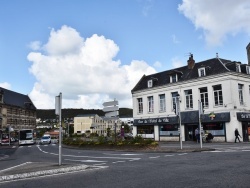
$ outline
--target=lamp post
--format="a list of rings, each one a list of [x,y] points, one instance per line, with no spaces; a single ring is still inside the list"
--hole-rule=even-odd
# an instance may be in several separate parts
[[[178,115],[179,123],[180,138],[180,147],[182,150],[182,138],[181,123],[181,118],[180,103],[180,96],[177,92],[176,99],[176,114]]]
[[[57,95],[55,98],[55,114],[59,116],[59,166],[61,165],[62,153],[62,145],[61,147],[62,139],[62,113],[61,109],[62,107],[62,93],[60,93],[58,97]]]

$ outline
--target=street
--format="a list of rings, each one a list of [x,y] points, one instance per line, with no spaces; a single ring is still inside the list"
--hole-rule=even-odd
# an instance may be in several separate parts
[[[250,148],[248,144],[215,144],[209,147],[215,147],[217,151],[201,152],[179,153],[162,153],[128,152],[104,151],[98,151],[63,148],[63,163],[79,163],[89,165],[99,166],[100,168],[73,173],[58,175],[52,175],[44,177],[28,179],[3,183],[0,184],[1,187],[77,187],[156,187],[249,187],[250,181],[250,167],[249,163],[250,157]],[[16,149],[8,158],[4,158],[0,160],[0,170],[26,162],[32,162],[41,161],[58,162],[58,145],[33,145],[31,146],[23,146]]]

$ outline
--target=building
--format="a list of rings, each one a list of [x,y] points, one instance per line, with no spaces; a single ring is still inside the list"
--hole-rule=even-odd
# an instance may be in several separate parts
[[[195,129],[199,126],[199,117],[205,133],[211,133],[214,137],[213,141],[224,142],[235,142],[234,130],[237,128],[244,141],[249,141],[250,129],[250,45],[247,46],[248,58],[248,64],[219,58],[217,53],[215,58],[196,63],[191,53],[186,66],[146,76],[144,75],[132,90],[133,106],[133,116],[134,120],[133,129],[133,135],[141,135],[146,138],[152,138],[158,141],[179,141],[180,130],[182,137],[182,141],[188,141],[195,140]],[[199,116],[199,107],[202,103],[204,113]]]
[[[34,129],[36,125],[36,108],[32,102],[28,95],[24,95],[16,92],[5,89],[0,87],[0,127],[3,131],[10,127],[16,131],[20,129]]]
[[[121,121],[110,118],[105,117],[101,117],[96,114],[85,114],[83,115],[79,115],[75,117],[74,118],[74,133],[78,134],[82,134],[87,132],[96,133],[99,135],[107,136],[107,132],[108,128],[110,129],[111,133],[115,131],[115,129],[117,133],[119,133],[121,128]]]

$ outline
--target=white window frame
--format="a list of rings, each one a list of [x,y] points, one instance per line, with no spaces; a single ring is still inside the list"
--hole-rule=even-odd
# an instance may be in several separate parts
[[[177,109],[177,104],[176,106],[177,100],[177,96],[175,96],[179,93],[177,92],[173,92],[171,93],[172,101],[172,111],[174,111],[174,107],[175,105]]]
[[[246,73],[249,74],[250,74],[250,66],[246,66]]]
[[[200,101],[201,101],[204,108],[208,108],[209,106],[208,95],[208,91],[205,92],[201,92],[201,89],[204,89],[202,88],[198,88],[200,89]],[[206,87],[205,87],[206,89],[208,88]]]
[[[159,112],[165,112],[166,110],[165,94],[160,94],[159,97]]]
[[[236,64],[236,72],[240,72],[239,73],[241,72],[241,68],[240,64]]]
[[[143,98],[137,98],[138,108],[138,114],[142,114],[143,112]]]
[[[214,99],[214,106],[222,106],[223,105],[223,98],[222,87],[220,84],[221,89],[219,90],[215,90],[214,87],[218,86],[220,85],[214,85],[213,87]],[[220,96],[222,99],[222,100],[220,100]],[[217,101],[217,103],[215,102]],[[217,100],[216,99],[217,97]]]
[[[206,74],[205,67],[201,68],[199,68],[198,71],[199,77],[203,77],[207,75]]]
[[[153,80],[148,80],[148,88],[154,87],[153,86]]]
[[[148,113],[153,113],[154,111],[154,101],[153,96],[149,96],[147,97],[148,99]]]
[[[174,83],[178,82],[178,78],[177,74],[173,74],[171,75],[170,76],[170,83]],[[175,78],[175,82],[173,82],[173,78]]]
[[[192,90],[190,89],[188,90],[186,90],[184,91],[185,95],[185,99],[186,109],[193,109],[193,99]],[[191,93],[187,93],[190,92],[191,91]]]
[[[244,101],[243,92],[244,85],[242,84],[238,84],[238,88],[239,98],[240,105],[244,105]]]

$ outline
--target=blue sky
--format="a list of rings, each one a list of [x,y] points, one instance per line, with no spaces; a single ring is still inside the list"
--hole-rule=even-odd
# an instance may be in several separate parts
[[[246,46],[250,41],[250,2],[246,0],[165,0],[60,0],[43,0],[39,1],[29,0],[0,0],[0,59],[1,65],[0,86],[24,94],[28,94],[37,108],[50,109],[54,108],[54,99],[61,91],[63,96],[63,108],[102,108],[102,103],[116,98],[119,102],[119,106],[132,108],[132,101],[131,90],[142,76],[186,65],[189,53],[193,54],[196,62],[212,58],[218,53],[221,58],[247,63]]]

